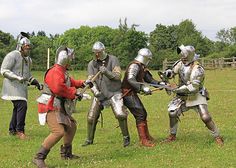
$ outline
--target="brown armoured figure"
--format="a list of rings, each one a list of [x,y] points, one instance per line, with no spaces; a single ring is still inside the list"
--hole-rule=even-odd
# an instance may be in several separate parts
[[[152,58],[152,54],[150,50],[146,48],[141,48],[143,49],[140,49],[137,56],[128,66],[126,70],[124,80],[123,78],[122,86],[123,98],[125,106],[128,108],[133,115],[135,119],[140,141],[140,144],[147,147],[151,147],[155,146],[154,139],[150,134],[148,129],[147,116],[147,112],[139,97],[138,98],[138,93],[144,93],[145,95],[149,95],[152,93],[149,87],[145,86],[143,82],[154,84],[158,84],[161,82],[156,81],[148,70],[147,67],[148,64]]]

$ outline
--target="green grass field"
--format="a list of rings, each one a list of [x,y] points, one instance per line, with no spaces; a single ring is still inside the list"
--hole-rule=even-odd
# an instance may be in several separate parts
[[[122,148],[122,136],[117,122],[110,108],[103,110],[104,125],[102,129],[98,123],[94,144],[87,147],[80,147],[86,138],[86,117],[90,102],[86,100],[77,103],[77,112],[73,114],[78,123],[78,127],[76,135],[73,142],[74,153],[80,155],[80,159],[73,161],[64,161],[60,159],[59,150],[61,143],[60,141],[51,151],[46,160],[47,165],[51,168],[67,167],[70,168],[108,168],[112,167],[119,168],[140,168],[173,167],[182,168],[197,167],[201,168],[205,167],[209,168],[236,167],[236,70],[226,69],[224,70],[216,70],[206,71],[206,76],[205,85],[209,90],[211,98],[209,102],[209,110],[225,141],[225,145],[221,148],[216,145],[211,135],[198,116],[193,110],[186,113],[181,118],[177,137],[177,141],[171,144],[160,144],[160,141],[164,139],[168,134],[168,119],[167,106],[172,97],[167,95],[164,91],[156,91],[152,96],[140,96],[148,112],[148,117],[149,129],[153,137],[157,139],[157,146],[150,148],[140,147],[135,122],[133,117],[130,112],[128,118],[129,129],[131,137],[131,145],[126,148]],[[40,94],[38,90],[31,86],[29,89],[29,99],[27,116],[26,121],[26,134],[31,138],[27,141],[23,141],[19,140],[15,137],[8,135],[8,127],[12,112],[12,102],[0,100],[0,110],[1,114],[0,121],[0,167],[5,168],[23,168],[34,167],[31,161],[44,139],[49,133],[47,126],[40,126],[38,122],[37,106],[36,99]],[[85,71],[81,72],[71,72],[72,77],[85,79]],[[41,81],[43,80],[43,72],[33,72],[33,75]],[[153,75],[157,78],[157,71],[152,71]],[[2,77],[0,77],[0,87],[2,84]]]

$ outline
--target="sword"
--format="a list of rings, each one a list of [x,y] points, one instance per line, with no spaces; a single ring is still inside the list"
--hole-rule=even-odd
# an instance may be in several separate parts
[[[172,89],[173,91],[173,88],[167,85],[154,84],[142,82],[135,82],[135,83],[144,85],[148,85],[153,87],[164,88],[171,91]]]
[[[169,80],[168,77],[165,75],[166,74],[160,71],[158,71],[158,74],[162,81],[166,83],[169,83]],[[165,89],[167,94],[170,95],[171,93],[171,91],[167,89]]]

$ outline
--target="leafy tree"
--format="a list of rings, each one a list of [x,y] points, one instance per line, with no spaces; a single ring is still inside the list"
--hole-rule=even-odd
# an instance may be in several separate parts
[[[177,25],[172,25],[168,26],[160,24],[157,24],[155,29],[148,35],[143,32],[136,30],[137,24],[132,24],[129,27],[127,23],[127,17],[122,21],[120,18],[118,28],[114,29],[107,26],[99,26],[95,27],[83,26],[77,29],[73,28],[66,31],[62,34],[56,34],[47,36],[45,31],[41,31],[29,33],[31,42],[33,44],[33,48],[31,52],[31,56],[33,60],[33,70],[46,70],[47,54],[47,49],[50,48],[50,65],[54,64],[56,49],[61,45],[66,45],[71,48],[74,48],[76,52],[76,58],[72,66],[73,69],[86,69],[88,63],[94,56],[91,49],[93,44],[97,41],[101,41],[106,47],[106,52],[116,56],[119,58],[122,69],[126,68],[127,64],[135,58],[139,49],[147,47],[153,52],[153,60],[149,66],[150,68],[157,69],[161,69],[163,60],[166,58],[169,60],[177,60],[179,56],[176,53],[176,47],[182,44],[187,45],[192,45],[196,48],[196,52],[203,57],[207,56],[212,58],[219,57],[231,57],[236,55],[236,26],[229,29],[222,29],[217,34],[218,41],[214,42],[203,36],[201,32],[197,30],[195,25],[192,21],[188,19],[181,22]],[[12,35],[0,31],[0,62],[5,55],[16,47],[16,41]]]
[[[175,49],[177,46],[177,39],[178,41],[177,32],[177,26],[173,25],[169,26],[166,26],[161,24],[157,24],[155,30],[150,33],[150,39],[149,37],[150,44],[154,49],[155,47],[155,51],[157,51],[165,49]]]
[[[234,28],[226,29],[222,29],[218,32],[217,33],[216,38],[218,39],[223,43],[228,44],[226,45],[235,44],[236,42],[236,27],[232,27]]]
[[[54,42],[54,46],[56,45],[58,46],[63,44],[75,49],[77,54],[76,55],[75,64],[73,68],[78,69],[83,69],[87,68],[87,65],[90,60],[93,59],[94,55],[92,52],[92,46],[96,41],[100,41],[104,44],[106,48],[106,52],[117,56],[120,60],[122,68],[125,68],[128,63],[137,53],[139,49],[146,46],[147,38],[146,34],[142,32],[135,31],[135,26],[132,27],[132,29],[128,28],[123,28],[127,25],[120,25],[118,29],[113,29],[107,26],[98,26],[96,27],[82,26],[78,29],[71,29],[67,31],[62,35]]]
[[[53,44],[53,39],[43,35],[47,33],[37,33],[37,36],[30,37],[31,42],[33,46],[31,52],[31,57],[33,61],[33,64],[32,69],[35,70],[44,70],[44,72],[47,68],[47,56],[48,48],[52,48]],[[50,65],[53,65],[55,61],[55,54],[52,53],[54,52],[50,52]],[[40,31],[43,32],[45,31]]]
[[[15,49],[16,45],[16,41],[15,41],[13,36],[11,34],[7,33],[4,32],[0,30],[0,61],[1,63],[3,59],[7,53]]]
[[[46,35],[47,34],[43,31],[38,31],[37,36],[44,36],[45,38]]]
[[[214,52],[214,43],[210,40],[208,38],[204,37],[200,31],[196,30],[196,27],[192,21],[187,19],[179,23],[179,25],[175,25],[167,26],[161,24],[157,24],[155,30],[150,33],[150,39],[149,37],[150,45],[150,46],[154,52],[154,56],[159,60],[155,60],[154,68],[160,68],[162,67],[162,63],[165,58],[176,60],[178,57],[176,53],[176,48],[182,44],[187,45],[192,45],[196,48],[196,52],[200,54],[202,57]]]

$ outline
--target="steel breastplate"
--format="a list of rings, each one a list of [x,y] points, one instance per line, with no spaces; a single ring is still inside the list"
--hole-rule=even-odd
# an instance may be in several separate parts
[[[190,80],[190,76],[192,71],[192,67],[190,66],[188,66],[182,65],[179,70],[179,82],[180,86],[183,85],[187,85]]]

